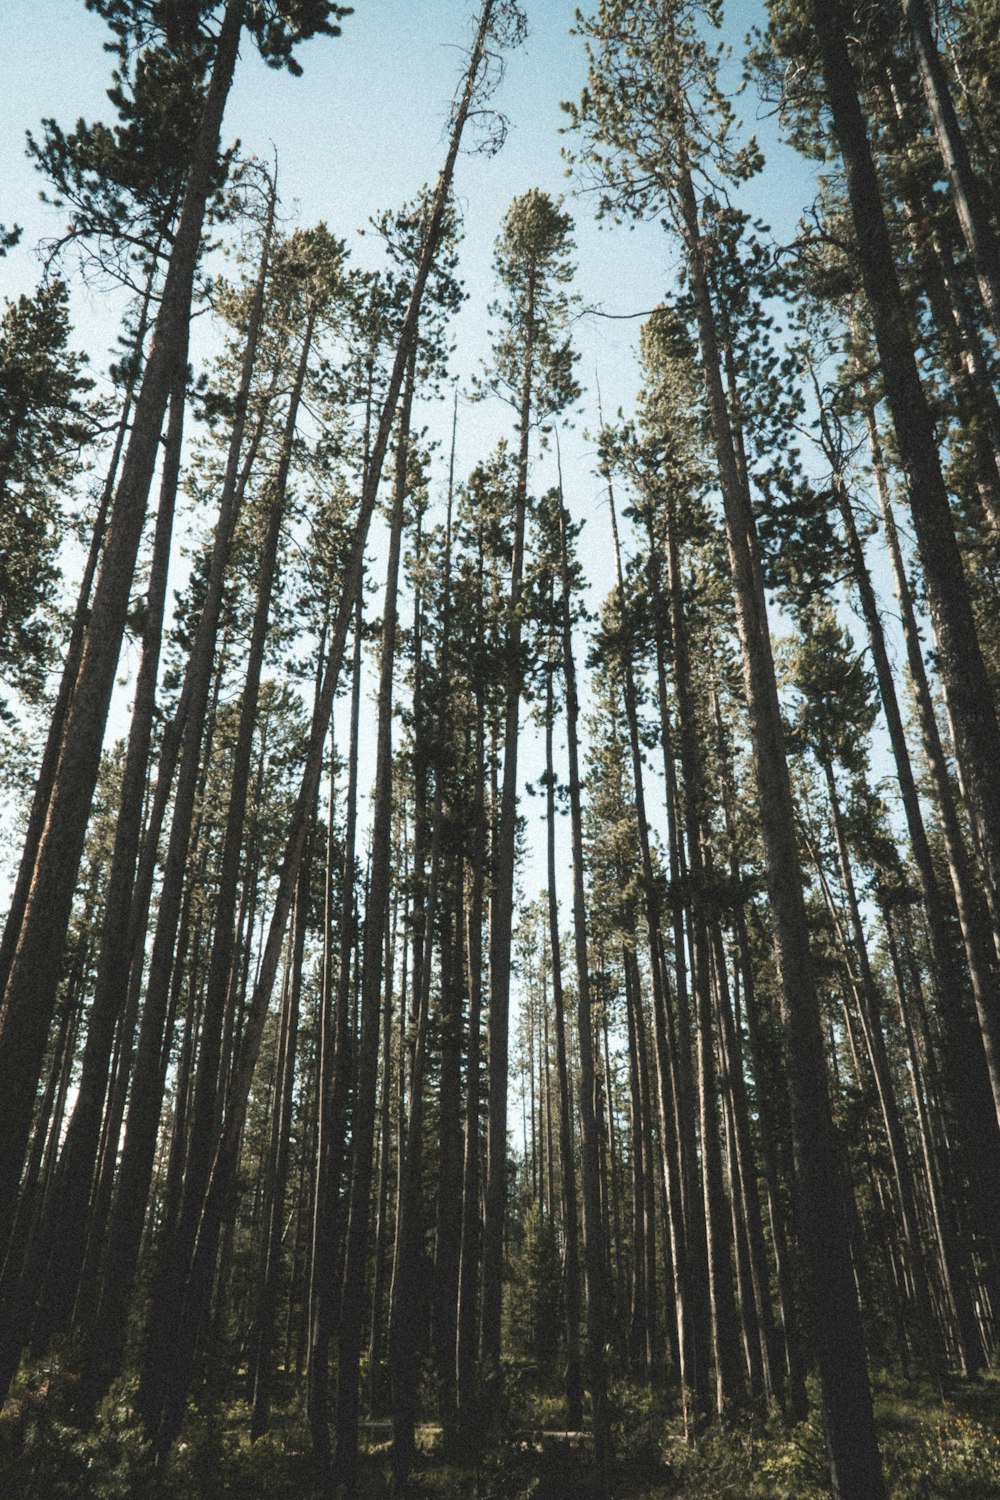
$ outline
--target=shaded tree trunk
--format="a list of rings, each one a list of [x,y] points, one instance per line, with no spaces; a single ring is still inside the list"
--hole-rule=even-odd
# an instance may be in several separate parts
[[[553,669],[551,665],[548,673],[545,733],[546,755],[546,827],[549,937],[552,963],[552,978],[559,1116],[559,1152],[561,1167],[562,1213],[564,1241],[563,1268],[566,1332],[566,1356],[565,1387],[567,1429],[578,1430],[582,1421],[582,1387],[579,1348],[580,1298],[579,1291],[578,1205],[575,1163],[573,1157],[570,1118],[571,1104],[566,1045],[565,1008],[563,991],[558,899],[556,886],[555,777],[553,750]],[[563,643],[563,671],[573,672],[573,663],[565,661],[566,639]],[[563,599],[562,606],[565,615],[570,610],[569,599]]]
[[[842,1211],[842,1190],[837,1163],[791,793],[751,500],[738,463],[722,375],[721,353],[693,185],[685,162],[678,173],[677,188],[713,443],[722,494],[760,813],[787,1060],[792,1117],[797,1205],[813,1343],[820,1374],[825,1425],[835,1496],[881,1500],[885,1491],[875,1430],[862,1329]]]
[[[995,336],[1000,336],[1000,251],[958,120],[941,57],[936,48],[924,0],[902,0],[902,8],[909,28],[921,83],[964,238],[973,264],[980,294]]]
[[[194,141],[185,191],[147,363],[142,379],[90,609],[90,616],[29,892],[0,1010],[0,1093],[6,1101],[0,1139],[0,1203],[12,1203],[21,1169],[36,1085],[54,1003],[67,927],[99,766],[100,756],[165,409],[184,356],[201,232],[217,159],[222,116],[234,72],[245,0],[228,0],[200,125]]]
[[[1000,784],[994,772],[1000,761],[1000,732],[976,631],[941,468],[932,415],[917,370],[907,316],[896,273],[877,180],[845,37],[842,5],[814,3],[812,12],[829,104],[845,167],[863,283],[874,327],[884,385],[909,494],[910,504],[937,642],[942,681],[955,736],[956,751],[984,865],[984,882],[995,910],[1000,892]]]

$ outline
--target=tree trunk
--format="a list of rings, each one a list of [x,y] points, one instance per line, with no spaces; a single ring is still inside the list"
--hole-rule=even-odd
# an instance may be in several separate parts
[[[902,7],[910,32],[921,83],[964,238],[974,268],[981,297],[995,336],[1000,336],[1000,250],[980,190],[951,96],[946,73],[936,46],[923,0],[902,0]]]
[[[233,761],[211,942],[211,955],[200,1035],[187,1153],[177,1222],[161,1246],[146,1334],[146,1348],[137,1402],[148,1431],[156,1434],[170,1390],[173,1354],[177,1349],[176,1311],[187,1264],[191,1256],[221,1119],[224,1088],[222,1040],[227,1001],[234,989],[235,923],[238,891],[244,854],[243,839],[252,766],[253,740],[258,721],[259,693],[294,439],[312,341],[313,315],[307,319],[290,396],[275,475],[267,487],[266,519],[259,560],[254,611]]]
[[[180,465],[186,392],[186,357],[183,373],[171,401],[147,596],[147,613],[127,751],[122,776],[119,813],[107,886],[94,994],[90,1007],[78,1092],[60,1154],[55,1182],[32,1249],[27,1258],[14,1312],[9,1316],[0,1355],[0,1388],[5,1390],[18,1358],[21,1339],[34,1309],[33,1341],[44,1348],[53,1334],[64,1329],[70,1318],[86,1242],[87,1208],[95,1169],[114,1033],[121,1006],[121,955],[127,948],[130,903],[141,831],[144,787],[151,739],[173,519]]]
[[[800,1242],[807,1271],[807,1299],[820,1377],[832,1481],[836,1500],[881,1500],[885,1493],[874,1423],[863,1336],[842,1210],[842,1190],[836,1157],[792,801],[751,500],[738,465],[722,376],[721,354],[694,191],[686,164],[681,164],[677,185],[713,443],[722,493],[760,813],[789,1078]]]
[[[981,653],[941,468],[932,415],[919,377],[906,312],[895,269],[876,176],[847,47],[840,0],[813,4],[812,13],[833,121],[845,167],[863,283],[875,331],[882,376],[910,498],[911,509],[938,646],[942,682],[955,735],[956,751],[984,864],[983,877],[995,909],[1000,895],[1000,784],[994,770],[1000,762],[1000,735],[989,682]]]
[[[711,1339],[711,1300],[703,1184],[698,1184],[697,1151],[694,1140],[694,1089],[690,1071],[690,1057],[682,1038],[690,1033],[682,1017],[679,1038],[671,1039],[666,976],[660,941],[660,922],[646,813],[635,685],[629,656],[621,664],[623,694],[630,749],[647,932],[649,942],[661,1120],[661,1142],[668,1193],[683,1413],[686,1434],[692,1438],[703,1424],[709,1412],[709,1347]],[[609,485],[609,493],[619,593],[624,608],[625,592],[613,495]]]
[[[788,1239],[779,1186],[780,1174],[775,1142],[776,1130],[765,1086],[765,1070],[751,951],[744,906],[738,899],[734,911],[734,921],[752,1074],[756,1085],[757,1119],[761,1164],[767,1199],[788,1381],[789,1414],[794,1422],[801,1422],[807,1416],[808,1406]],[[729,870],[734,888],[738,894],[743,878],[738,856],[733,808],[735,799],[731,766],[731,755],[725,743],[720,706],[715,696],[715,717],[719,755],[722,766],[722,798],[729,852]]]
[[[666,554],[680,756],[683,779],[688,862],[692,892],[690,914],[696,1018],[696,1041],[704,1211],[708,1253],[709,1286],[715,1347],[716,1407],[722,1417],[743,1401],[744,1385],[740,1368],[732,1266],[730,1229],[722,1179],[715,1060],[709,933],[704,909],[706,870],[702,846],[702,824],[706,793],[693,702],[687,622],[683,605],[673,498],[668,499]]]
[[[359,1406],[359,1375],[372,1172],[372,1148],[375,1118],[375,1093],[384,943],[389,906],[392,781],[392,722],[393,678],[397,621],[397,587],[405,490],[406,448],[414,366],[412,353],[407,365],[407,387],[403,405],[384,600],[378,699],[377,750],[369,879],[365,910],[358,1049],[352,1129],[352,1168],[349,1217],[339,1343],[335,1465],[338,1487],[350,1496],[356,1483]]]
[[[318,1083],[319,1090],[311,1270],[309,1289],[309,1328],[307,1408],[315,1469],[324,1481],[329,1471],[329,1347],[335,1321],[338,1212],[345,1164],[347,1104],[354,1049],[350,1025],[351,969],[357,919],[355,910],[358,767],[363,619],[363,592],[359,590],[355,612],[343,858],[340,873],[340,912],[337,986],[333,993],[330,891],[333,875],[328,862],[320,1048]],[[330,827],[332,837],[333,799],[331,768]]]
[[[899,1210],[899,1222],[907,1254],[912,1300],[918,1321],[920,1340],[932,1377],[940,1378],[941,1354],[928,1300],[926,1275],[909,1154],[893,1089],[882,1021],[880,997],[872,971],[846,839],[838,791],[829,754],[820,745],[818,753],[826,783],[842,887],[846,897],[859,974],[857,988],[862,1024],[891,1159]]]
[[[0,946],[0,994],[5,987],[23,919],[63,739],[63,728],[74,688],[90,612],[91,594],[103,547],[109,512],[115,492],[120,461],[131,423],[135,390],[141,366],[141,355],[149,325],[149,310],[153,294],[153,270],[147,280],[135,335],[124,399],[108,468],[97,506],[88,552],[79,588],[64,661],[29,814],[25,839]]]
[[[873,410],[869,404],[866,409],[866,423],[887,545],[900,609],[909,668],[918,710],[924,751],[932,777],[979,1023],[984,1058],[998,1123],[1000,1125],[1000,984],[982,894],[977,887],[955,804],[955,799],[927,677],[912,597],[902,560]],[[983,1135],[983,1125],[970,1119],[970,1140],[988,1141],[992,1151],[996,1149],[997,1136],[992,1130]],[[957,1048],[958,1056],[965,1057],[972,1077],[982,1067]],[[956,1101],[961,1108],[966,1089],[956,1086]],[[993,1222],[999,1224],[998,1209],[993,1210]],[[947,1007],[942,1011],[946,1022],[950,1013]],[[959,1076],[967,1077],[964,1066]]]
[[[484,688],[481,680],[476,683],[472,811],[470,820],[468,857],[469,867],[465,945],[469,1010],[467,1027],[466,1106],[463,1158],[461,1234],[456,1341],[456,1428],[460,1445],[474,1452],[478,1447],[483,1411],[477,1379],[478,1317],[478,1279],[481,1220],[480,1195],[481,1173],[480,1155],[481,1047],[483,982],[483,928],[487,833],[485,801],[486,765]],[[480,550],[478,596],[482,598],[482,554]],[[478,647],[482,644],[481,614],[477,615]]]
[[[549,939],[551,954],[559,1113],[559,1154],[561,1166],[562,1214],[564,1242],[563,1269],[566,1333],[566,1364],[565,1375],[566,1425],[569,1430],[578,1430],[582,1422],[582,1388],[579,1347],[580,1306],[577,1185],[570,1126],[571,1102],[567,1061],[565,1014],[559,929],[559,911],[556,885],[555,780],[553,749],[553,668],[550,664],[547,683],[547,708],[545,726],[546,760],[546,812]],[[572,660],[567,665],[563,641],[563,671],[573,672]],[[570,601],[563,599],[563,613],[569,613]]]
[[[511,564],[507,610],[503,767],[499,816],[493,853],[489,927],[488,1107],[486,1187],[481,1266],[482,1287],[481,1352],[486,1376],[495,1381],[500,1370],[503,1251],[507,1201],[507,1105],[509,1062],[509,1015],[517,805],[517,777],[520,700],[523,686],[521,605],[527,502],[527,466],[533,394],[534,281],[529,282],[525,323],[529,332],[522,375],[518,415],[519,447],[511,529]]]
[[[586,1282],[588,1347],[587,1376],[591,1392],[596,1463],[605,1494],[609,1485],[610,1435],[605,1348],[609,1336],[605,1271],[605,1231],[600,1212],[600,1184],[594,1106],[594,1067],[592,1051],[592,1013],[584,880],[584,850],[578,726],[579,708],[572,640],[572,625],[565,507],[560,499],[562,614],[562,649],[565,684],[573,879],[573,910],[577,989],[577,1026],[580,1072],[580,1108],[584,1262]]]
[[[759,1368],[765,1405],[783,1401],[784,1383],[777,1355],[777,1342],[755,1162],[753,1158],[749,1108],[738,1023],[733,1013],[732,997],[726,971],[722,929],[714,922],[712,935],[717,981],[717,1003],[720,1026],[721,1049],[726,1071],[724,1090],[730,1102],[734,1183],[731,1188],[734,1200],[738,1199],[746,1240],[746,1270],[749,1274],[754,1313],[753,1320],[745,1315],[746,1339],[750,1343],[755,1333],[759,1346]],[[757,1363],[755,1348],[748,1349],[748,1363],[752,1370]]]
[[[221,122],[235,66],[245,0],[228,0],[200,125],[192,147],[187,183],[148,359],[137,401],[90,611],[90,617],[31,884],[0,1011],[0,1095],[5,1099],[3,1127],[0,1131],[0,1203],[12,1203],[20,1174],[39,1071],[55,1000],[63,949],[98,771],[102,745],[165,410],[184,356],[202,227],[217,158]]]
[[[947,909],[934,867],[924,824],[880,617],[847,492],[838,469],[834,470],[834,483],[854,581],[865,618],[913,854],[927,918],[936,992],[944,1024],[948,1076],[953,1082],[963,1075],[963,1054],[968,1047],[967,1025],[960,1002],[964,983],[948,929]],[[952,1291],[962,1365],[967,1374],[976,1372],[981,1360],[966,1278],[954,1262],[956,1247],[941,1245],[945,1279]],[[959,1110],[959,1124],[964,1137],[969,1111],[968,1104]],[[976,1159],[974,1151],[967,1154],[970,1168]],[[950,1089],[953,1099],[959,1090]]]
[[[153,813],[143,849],[130,916],[130,955],[138,956],[154,874],[160,822],[166,810],[177,755],[180,763],[135,1061],[135,1075],[144,1082],[131,1095],[115,1205],[109,1228],[107,1260],[81,1387],[81,1401],[97,1401],[114,1372],[139,1250],[159,1120],[162,1091],[161,1047],[199,783],[207,760],[201,754],[213,674],[225,577],[236,523],[261,431],[260,426],[241,467],[246,406],[256,349],[257,324],[245,352],[240,390],[229,447],[204,601],[187,665],[173,733],[163,741]],[[158,1089],[149,1080],[161,1078]],[[263,295],[260,279],[256,295]]]
[[[280,1038],[273,1094],[267,1177],[264,1186],[265,1211],[260,1281],[254,1318],[255,1342],[253,1361],[254,1376],[250,1433],[252,1443],[269,1428],[273,1368],[273,1349],[282,1240],[285,1215],[303,961],[309,899],[309,864],[303,861],[293,920],[289,977],[280,1018]]]

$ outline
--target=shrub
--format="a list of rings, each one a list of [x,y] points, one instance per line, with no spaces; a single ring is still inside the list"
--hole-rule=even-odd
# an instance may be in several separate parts
[[[55,1364],[23,1374],[15,1384],[0,1423],[0,1486],[5,1494],[16,1495],[22,1500],[111,1500],[141,1500],[150,1493],[153,1480],[153,1455],[133,1409],[134,1388],[131,1382],[118,1382],[101,1405],[93,1425],[84,1431],[68,1422],[66,1414],[73,1381]]]

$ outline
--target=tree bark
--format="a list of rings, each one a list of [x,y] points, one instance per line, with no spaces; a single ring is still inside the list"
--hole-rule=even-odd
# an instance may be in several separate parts
[[[819,1368],[832,1483],[836,1500],[883,1500],[885,1491],[876,1436],[860,1316],[842,1210],[842,1186],[836,1156],[790,786],[751,499],[738,464],[722,375],[721,353],[694,190],[686,164],[681,165],[677,182],[688,269],[695,310],[712,437],[722,493],[760,813],[787,1060],[792,1117],[797,1204],[813,1342]]]
[[[723,1417],[740,1405],[745,1392],[739,1360],[729,1225],[724,1195],[720,1150],[709,935],[704,909],[706,869],[702,846],[702,821],[706,793],[694,711],[687,624],[681,593],[681,582],[672,496],[668,498],[666,533],[667,578],[674,659],[674,672],[681,765],[683,776],[688,865],[692,890],[690,914],[696,1018],[696,1042],[704,1212],[707,1240],[710,1297],[714,1332],[717,1412]]]
[[[980,190],[951,96],[946,73],[936,46],[923,0],[902,0],[902,8],[909,28],[921,83],[964,238],[974,268],[981,297],[995,336],[1000,336],[1000,250]]]
[[[6,1100],[0,1139],[0,1203],[12,1203],[21,1169],[39,1071],[54,1003],[65,939],[99,766],[101,750],[165,410],[185,349],[201,232],[217,160],[221,122],[234,71],[243,22],[244,0],[228,0],[200,125],[192,149],[187,182],[146,368],[143,376],[91,606],[90,617],[31,884],[0,1012],[0,1095]]]
[[[906,308],[899,287],[878,184],[845,37],[842,1],[814,2],[812,14],[833,122],[845,168],[863,284],[874,327],[885,391],[909,493],[911,509],[939,651],[940,670],[971,816],[982,852],[984,881],[995,909],[1000,895],[1000,783],[994,771],[1000,760],[1000,735],[990,686],[979,644],[941,467],[933,420],[915,361]]]
[[[346,1156],[346,1121],[353,1048],[350,1024],[351,968],[357,919],[355,908],[359,730],[360,720],[363,594],[359,589],[355,614],[343,857],[340,873],[340,909],[337,986],[333,994],[331,916],[329,907],[332,872],[328,863],[320,1051],[318,1074],[319,1090],[309,1312],[307,1412],[315,1467],[324,1482],[329,1470],[329,1348],[335,1322],[338,1211]],[[330,832],[332,838],[333,802],[331,769]]]
[[[549,666],[547,685],[547,707],[545,727],[546,759],[546,830],[549,936],[552,964],[552,979],[559,1114],[559,1155],[561,1166],[562,1214],[564,1242],[563,1271],[566,1332],[566,1360],[565,1377],[566,1421],[568,1430],[578,1430],[582,1422],[582,1386],[579,1349],[580,1308],[577,1185],[571,1133],[571,1102],[567,1060],[565,1013],[559,928],[559,910],[556,884],[555,779],[553,748],[553,665]],[[574,671],[572,660],[567,664],[564,625],[563,656],[563,674]],[[563,616],[569,612],[571,602],[565,597],[562,602]],[[563,587],[569,583],[564,574]]]
[[[161,1245],[146,1333],[146,1348],[137,1402],[148,1431],[156,1434],[169,1393],[173,1355],[177,1347],[176,1312],[185,1270],[192,1252],[221,1118],[225,1081],[222,1045],[227,1002],[234,989],[235,922],[258,708],[260,686],[294,438],[312,342],[314,314],[308,315],[284,424],[275,474],[266,487],[267,507],[258,568],[255,603],[233,760],[211,943],[211,955],[201,1026],[183,1185],[176,1224]]]
[[[127,950],[130,906],[141,833],[144,788],[151,742],[173,520],[180,469],[187,373],[185,357],[184,370],[171,401],[147,596],[147,616],[120,794],[120,804],[106,893],[94,993],[90,1007],[79,1084],[50,1197],[32,1249],[27,1258],[18,1295],[19,1308],[9,1316],[3,1340],[0,1355],[0,1388],[7,1389],[7,1367],[12,1359],[14,1372],[26,1319],[35,1311],[33,1338],[38,1347],[46,1347],[52,1335],[68,1326],[85,1249],[90,1190],[96,1168],[113,1038],[127,984],[127,967],[120,959]]]

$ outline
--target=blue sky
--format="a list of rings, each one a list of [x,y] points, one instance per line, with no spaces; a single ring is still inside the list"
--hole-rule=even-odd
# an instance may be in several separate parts
[[[449,105],[469,31],[473,0],[359,0],[339,39],[317,39],[298,51],[305,73],[299,80],[264,66],[246,45],[223,126],[227,140],[239,136],[245,151],[267,156],[277,149],[285,213],[301,224],[324,219],[363,260],[368,246],[355,234],[371,215],[408,199],[437,171]],[[507,143],[498,157],[466,156],[456,183],[466,222],[461,265],[470,299],[457,326],[456,372],[464,383],[478,367],[485,343],[485,307],[492,293],[491,247],[509,199],[534,185],[566,197],[577,223],[578,289],[585,303],[620,315],[651,308],[673,280],[674,256],[668,237],[654,224],[632,231],[597,228],[588,199],[573,200],[564,174],[561,100],[577,98],[586,72],[582,43],[569,35],[575,6],[569,0],[526,0],[530,31],[526,44],[511,56],[498,104],[511,120]],[[0,291],[8,295],[31,288],[39,276],[33,246],[60,229],[59,215],[37,203],[41,180],[23,155],[24,132],[51,114],[67,128],[79,117],[107,118],[112,111],[105,98],[111,60],[102,50],[107,28],[79,0],[6,0],[0,8],[0,53],[10,61],[0,106],[0,221],[24,224],[24,243],[0,268]],[[599,379],[607,413],[630,403],[637,383],[633,355],[641,322],[591,319],[579,324],[580,380],[591,393]],[[808,192],[808,170],[773,142],[773,126],[762,124],[773,159],[749,206],[769,216],[780,213],[782,233],[790,231]],[[115,307],[94,289],[75,298],[78,339],[101,369],[115,332]],[[506,413],[478,408],[462,415],[459,472],[468,468],[504,429]],[[731,6],[726,30],[737,49],[750,25],[763,23],[763,5],[741,0]],[[570,438],[568,462],[582,513],[591,514],[594,491],[578,462],[580,443]],[[590,395],[585,421],[595,421]]]
[[[362,262],[374,246],[356,233],[373,214],[406,201],[438,171],[450,103],[470,34],[474,0],[359,0],[339,39],[318,39],[299,50],[304,77],[269,70],[246,45],[223,125],[226,141],[239,137],[245,152],[269,157],[277,150],[285,215],[301,225],[324,220]],[[510,198],[534,186],[560,194],[576,220],[578,290],[585,305],[617,314],[643,313],[654,305],[674,280],[675,255],[670,238],[656,223],[631,230],[596,227],[588,199],[573,199],[561,155],[562,100],[578,98],[586,67],[582,42],[569,34],[575,7],[571,0],[526,0],[530,37],[509,59],[505,83],[495,102],[510,119],[509,139],[498,157],[465,156],[455,182],[466,226],[460,266],[470,298],[455,327],[455,374],[466,387],[487,349],[486,306],[492,295],[492,246]],[[42,181],[24,155],[24,132],[51,114],[67,129],[80,117],[110,119],[112,111],[105,96],[112,60],[103,50],[107,29],[79,0],[4,0],[0,7],[0,55],[9,60],[0,106],[0,222],[24,224],[24,243],[0,266],[0,295],[31,290],[40,275],[35,243],[60,231],[61,217],[37,202]],[[606,416],[630,407],[639,381],[634,355],[642,321],[592,319],[576,325],[584,408],[562,442],[567,499],[573,513],[587,522],[580,545],[597,602],[613,581],[610,532],[602,485],[594,475],[584,428],[597,426],[595,388],[599,380]],[[777,143],[773,120],[754,120],[757,104],[749,94],[743,104],[769,155],[768,170],[745,204],[789,235],[810,193],[809,168]],[[74,291],[75,343],[89,351],[95,372],[105,369],[117,329],[118,304],[98,287]],[[497,401],[460,408],[457,471],[461,477],[511,429],[510,411]],[[737,52],[749,27],[764,24],[763,3],[738,0],[728,8],[727,35]],[[448,402],[420,415],[443,439],[451,423]],[[554,482],[552,454],[538,460],[532,482],[540,490]],[[538,775],[528,747],[523,776]]]

